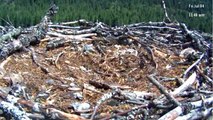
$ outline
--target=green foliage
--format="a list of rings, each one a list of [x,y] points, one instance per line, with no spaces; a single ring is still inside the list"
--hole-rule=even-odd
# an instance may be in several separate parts
[[[54,22],[61,21],[71,21],[80,19],[84,19],[92,21],[101,21],[113,26],[128,24],[137,22],[162,21],[164,17],[163,10],[161,6],[161,0],[55,0],[55,2],[59,7],[59,11],[54,20]],[[194,29],[198,29],[208,33],[212,31],[211,25],[212,27],[212,0],[189,0],[185,1],[181,0],[165,0],[166,4],[168,8],[167,10],[172,20],[176,20],[180,22],[184,22]],[[0,19],[1,17],[0,24],[3,25],[5,24],[4,20],[12,22],[15,26],[24,26],[24,27],[37,24],[41,19],[44,14],[51,4],[51,0],[0,0]],[[203,4],[206,6],[202,9],[193,9],[189,8],[189,4]],[[205,17],[189,17],[189,12],[205,13]]]

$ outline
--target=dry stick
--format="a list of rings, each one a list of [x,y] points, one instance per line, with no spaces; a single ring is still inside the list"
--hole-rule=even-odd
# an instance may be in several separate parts
[[[167,30],[174,31],[178,31],[178,29],[176,28],[170,27],[164,26],[166,27],[162,26],[164,27],[158,26],[137,26],[139,27],[134,27],[134,29],[138,29],[149,30]]]
[[[65,35],[54,32],[47,32],[47,35],[53,36],[60,37],[73,40],[85,41],[86,40],[93,40],[90,38],[86,38],[89,37],[95,36],[98,34],[94,33],[92,33],[77,35]]]
[[[105,101],[111,98],[117,94],[118,94],[119,90],[118,89],[114,89],[116,90],[112,90],[111,92],[105,94],[98,100],[93,112],[92,116],[91,116],[90,120],[94,120],[93,119],[100,105]]]
[[[148,104],[144,104],[146,105],[142,105],[135,107],[134,107],[128,110],[124,111],[120,113],[118,113],[114,115],[100,119],[103,120],[108,120],[114,118],[118,116],[122,116],[125,115],[130,112],[138,109],[142,109],[148,107]]]
[[[178,93],[180,93],[184,91],[194,83],[196,79],[196,72],[194,72],[182,85],[174,90],[171,94],[174,96],[178,95]]]
[[[148,78],[160,91],[161,93],[165,95],[167,99],[171,101],[174,105],[179,106],[181,105],[174,97],[170,95],[164,87],[152,76],[154,75],[149,75]]]
[[[11,95],[3,94],[5,93],[0,92],[0,97],[4,99],[6,101],[1,101],[0,99],[0,109],[2,109],[5,113],[10,115],[14,117],[15,119],[22,120],[30,120],[30,119],[26,112],[21,110],[16,106],[15,105],[15,104],[20,103],[22,104],[22,101],[18,98]],[[28,102],[26,103],[29,103],[24,105],[31,105],[33,105]]]
[[[2,109],[5,113],[10,115],[11,116],[15,118],[13,119],[22,120],[29,120],[31,119],[27,116],[26,112],[21,110],[13,104],[9,103],[10,102],[0,101],[0,109]]]
[[[203,53],[198,60],[194,63],[188,68],[187,69],[183,74],[183,75],[184,80],[187,76],[187,75],[191,69],[201,62],[202,58],[204,57],[204,53]]]
[[[185,31],[196,43],[196,49],[197,49],[202,52],[205,52],[205,50],[211,48],[209,46],[204,44],[205,45],[201,45],[203,44],[204,41],[205,43],[205,40],[203,36],[199,34],[194,31],[188,30],[187,26],[183,23],[180,24],[181,26]]]
[[[166,11],[166,6],[164,0],[162,0],[163,7],[164,11],[164,13],[166,20],[165,22],[169,22],[170,24],[171,21],[169,17],[168,16],[167,9]]]
[[[207,80],[207,82],[209,82],[212,86],[213,84],[213,80],[202,72],[200,68],[197,66],[196,67],[197,71],[199,72],[201,76]]]
[[[136,27],[141,26],[165,26],[166,25],[165,22],[147,22],[149,23],[145,22],[140,22],[142,23],[136,23],[127,25],[128,28]]]
[[[29,118],[33,117],[37,117],[36,116],[31,114],[29,114],[24,111],[18,110],[20,109],[13,105],[18,103],[23,106],[27,106],[27,107],[32,109],[32,110],[42,114],[42,115],[37,115],[38,118],[39,117],[41,117],[50,115],[50,117],[57,117],[54,119],[60,119],[61,117],[65,118],[69,120],[85,120],[84,118],[74,114],[65,113],[65,112],[58,110],[54,108],[45,108],[44,105],[30,101],[18,98],[14,96],[5,94],[4,93],[0,93],[0,97],[5,99],[8,102],[2,101],[0,101],[0,109],[1,109],[5,110],[3,111],[11,115],[19,120],[29,120],[27,119],[22,119],[22,117],[24,118],[29,117]]]
[[[45,116],[37,113],[27,113],[27,115],[30,119],[37,120],[45,120]]]
[[[76,23],[81,24],[79,23],[89,24],[89,22],[84,19],[82,19],[78,20],[69,22],[63,22],[59,24],[65,25],[78,24]]]
[[[85,110],[79,110],[71,112],[70,114],[78,114],[79,115],[83,113],[89,113],[93,112],[93,109],[89,109]]]
[[[4,68],[5,64],[7,64],[11,59],[11,57],[7,57],[9,58],[5,58],[7,59],[3,61],[0,65],[0,79],[4,76],[6,72]]]
[[[123,90],[132,88],[128,86],[114,85],[109,84],[102,82],[93,80],[89,80],[89,84],[93,85],[94,87],[107,90],[110,89],[116,89],[117,88]]]
[[[16,28],[18,29],[12,29],[14,30],[10,32],[1,36],[0,39],[0,43],[1,43],[9,39],[14,36],[17,36],[21,34],[21,28]]]
[[[6,29],[2,26],[0,26],[0,29],[4,30]]]
[[[89,84],[90,84],[96,87],[96,88],[107,89],[105,90],[111,89],[113,88],[109,85],[105,83],[93,80],[89,80]]]
[[[57,118],[54,119],[59,119],[74,120],[86,120],[86,119],[80,116],[73,114],[66,113],[62,111],[58,110],[54,108],[48,108],[47,111],[48,114],[52,114],[52,115]]]
[[[62,25],[67,25],[76,24],[80,21],[77,20],[76,21],[66,22],[59,23]]]
[[[179,106],[175,108],[164,115],[157,120],[173,120],[183,113],[184,111],[184,106]],[[188,106],[193,106],[193,108],[198,108],[203,106],[203,104],[212,104],[213,102],[213,97],[211,97],[207,99],[194,102],[188,103],[186,103],[190,105]]]
[[[89,86],[88,84],[84,84],[83,87],[85,89],[99,94],[103,95],[103,93],[99,91],[94,88]]]
[[[33,48],[30,48],[32,59],[35,64],[39,67],[40,67],[43,72],[47,74],[48,72],[49,74],[49,72],[48,68],[45,67],[38,62],[38,59],[35,52]]]
[[[44,38],[46,33],[48,29],[48,27],[47,26],[49,21],[51,20],[52,16],[56,14],[57,12],[58,7],[54,5],[48,10],[48,11],[41,21],[37,26],[35,30],[32,31],[30,35],[23,35],[18,38],[18,39],[3,45],[1,48],[0,55],[0,59],[6,58],[7,57],[12,53],[13,53],[18,50],[20,50],[26,47],[30,46],[31,43],[39,43],[41,39],[43,39]]]
[[[194,119],[192,120],[197,119],[195,120],[208,117],[208,115],[211,115],[211,111],[213,111],[213,108],[209,108],[203,111],[202,111],[198,108],[199,109],[195,110],[194,111],[189,113],[189,114],[177,117],[175,120],[185,120]]]
[[[3,99],[11,104],[17,104],[17,103],[26,107],[30,108],[34,111],[39,112],[41,111],[41,108],[39,107],[41,107],[39,103],[35,103],[31,101],[27,100],[21,99],[12,95],[6,94],[2,92],[0,92],[0,97],[3,98]]]
[[[100,22],[98,23],[97,24],[95,27],[92,27],[88,29],[79,30],[69,31],[55,30],[53,31],[57,31],[56,32],[68,35],[77,35],[91,33],[95,31],[100,27],[102,23]]]
[[[140,100],[148,98],[154,98],[154,96],[157,96],[153,93],[149,93],[142,91],[131,91],[127,90],[129,91],[125,90],[124,91],[120,91],[120,95],[124,96],[126,98],[124,99],[133,100]]]
[[[60,68],[59,64],[58,66],[58,61],[60,57],[61,56],[66,52],[63,51],[59,53],[56,58],[54,62],[55,65],[59,70]]]
[[[73,27],[60,25],[48,25],[48,27],[53,28],[68,29],[80,29],[80,27]]]
[[[151,55],[153,64],[155,65],[155,68],[157,71],[158,65],[155,61],[155,57],[152,49],[148,46],[146,48]]]

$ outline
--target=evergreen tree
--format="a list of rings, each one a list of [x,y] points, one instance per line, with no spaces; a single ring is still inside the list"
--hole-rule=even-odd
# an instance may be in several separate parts
[[[71,21],[81,19],[86,19],[90,21],[94,21],[94,22],[98,20],[110,25],[116,26],[120,25],[133,23],[138,22],[159,21],[163,21],[163,11],[161,3],[161,0],[55,0],[55,2],[59,7],[59,11],[54,20],[54,22],[61,21]],[[189,0],[185,1],[181,0],[165,0],[167,7],[169,15],[172,20],[176,20],[180,22],[184,22],[190,26],[190,27],[195,29],[199,29],[206,32],[211,32],[212,20],[212,0]],[[7,22],[9,18],[13,24],[17,26],[22,26],[24,27],[37,24],[40,20],[46,11],[49,7],[51,0],[0,0],[0,19],[1,17],[0,24],[2,25],[6,24],[3,19],[7,20]],[[202,9],[193,9],[189,7],[189,4],[203,4],[206,6]],[[206,14],[204,17],[189,17],[189,12],[200,13]]]

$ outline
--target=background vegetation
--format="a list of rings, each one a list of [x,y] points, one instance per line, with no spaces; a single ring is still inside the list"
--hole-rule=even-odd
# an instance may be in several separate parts
[[[140,22],[145,21],[143,22],[154,21],[162,21],[164,16],[163,14],[163,10],[161,6],[161,0],[55,0],[55,2],[59,7],[60,10],[54,20],[54,22],[61,21],[59,22],[66,21],[71,21],[81,19],[85,19],[91,21],[101,21],[113,26],[133,23]],[[165,0],[168,10],[169,15],[172,20],[176,20],[180,22],[184,22],[189,25],[193,29],[198,29],[207,32],[212,33],[212,0]],[[0,25],[5,25],[5,21],[10,21],[16,26],[20,26],[24,27],[34,25],[39,22],[47,9],[50,6],[51,0],[0,0]],[[205,14],[205,17],[189,17],[189,13]],[[197,5],[198,4],[203,4],[205,8],[190,8],[189,4]]]

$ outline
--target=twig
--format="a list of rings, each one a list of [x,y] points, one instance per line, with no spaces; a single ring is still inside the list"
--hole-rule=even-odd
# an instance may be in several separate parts
[[[60,68],[59,64],[58,66],[58,61],[60,57],[61,56],[66,52],[63,51],[59,53],[56,58],[54,63],[55,63],[56,66],[59,70]]]
[[[32,110],[37,112],[41,112],[41,107],[39,103],[35,103],[31,101],[22,99],[14,96],[12,95],[6,94],[1,92],[0,95],[1,98],[5,101],[9,102],[11,104],[19,104],[27,107],[32,109]]]
[[[91,80],[89,80],[89,84],[90,84],[96,87],[97,88],[108,90],[109,89],[116,89],[117,88],[122,90],[124,89],[128,89],[132,88],[128,86],[114,85],[109,84],[102,82]]]
[[[35,113],[31,114],[33,113],[27,113],[27,115],[30,119],[43,120],[45,119],[45,116],[40,114]]]
[[[152,76],[154,75],[149,75],[148,78],[160,91],[161,93],[165,95],[167,99],[171,101],[175,106],[180,106],[181,105],[174,97],[170,95],[164,87]]]
[[[202,52],[205,52],[206,49],[209,49],[210,46],[203,46],[202,43],[206,40],[203,38],[204,37],[194,31],[188,30],[187,26],[183,23],[180,24],[188,35],[194,40],[195,40],[196,44],[196,48]]]
[[[171,21],[169,17],[168,16],[167,9],[166,11],[166,6],[164,0],[162,0],[162,3],[164,11],[165,18],[165,22],[170,23]]]
[[[73,27],[61,25],[48,25],[48,27],[53,28],[67,29],[80,29],[80,27]]]
[[[90,84],[96,87],[96,88],[107,89],[105,90],[111,89],[113,88],[109,85],[105,83],[92,80],[89,80],[89,84]]]
[[[82,19],[78,20],[69,22],[63,22],[59,24],[65,25],[78,24],[82,25],[83,24],[87,25],[92,24],[84,19]]]
[[[30,120],[30,119],[27,115],[25,111],[20,110],[19,108],[8,102],[2,101],[0,101],[0,109],[2,109],[5,113],[10,115],[16,119],[19,120]]]
[[[62,25],[67,25],[76,24],[80,21],[77,20],[76,21],[66,22],[59,23]]]
[[[83,87],[85,89],[102,95],[104,94],[102,92],[97,90],[92,86],[93,87],[89,86],[89,84],[84,84]]]
[[[96,31],[101,25],[101,23],[96,23],[98,24],[94,27],[88,29],[78,30],[67,31],[57,30],[53,30],[55,31],[62,34],[69,35],[77,35],[91,33]]]
[[[184,80],[187,76],[187,75],[192,68],[199,64],[202,59],[203,59],[204,55],[205,54],[202,54],[199,59],[195,62],[188,68],[187,69],[183,74],[183,76]]]
[[[74,120],[86,120],[86,119],[80,116],[73,114],[66,113],[62,111],[58,110],[54,108],[48,108],[46,111],[48,116],[49,114],[51,118],[54,119],[59,119]]]
[[[171,94],[174,96],[178,95],[178,93],[182,93],[184,91],[194,83],[196,79],[196,72],[194,72],[182,85],[174,90]]]
[[[0,39],[0,43],[2,43],[7,40],[15,36],[16,36],[20,35],[21,31],[21,29],[20,28],[14,29],[12,29],[14,30],[6,34],[1,36]]]
[[[202,77],[206,79],[208,83],[210,83],[213,87],[213,80],[202,72],[198,66],[196,66],[197,71],[199,72]]]
[[[108,117],[103,118],[100,120],[107,120],[118,117],[119,116],[123,116],[129,113],[130,112],[137,110],[140,110],[144,108],[148,107],[148,104],[144,104],[146,105],[142,105],[135,107],[132,108],[123,112],[119,113],[116,114]]]
[[[148,93],[144,91],[133,91],[123,90],[125,91],[120,91],[120,95],[123,95],[126,99],[135,101],[139,101],[142,100],[143,101],[147,98],[154,98],[156,95],[153,93]]]
[[[33,118],[44,117],[44,116],[47,117],[47,116],[52,118],[55,119],[61,119],[61,117],[62,117],[69,120],[85,120],[84,118],[77,115],[66,113],[61,111],[54,108],[47,108],[42,105],[38,103],[36,103],[22,99],[15,97],[11,95],[7,95],[2,93],[0,93],[0,97],[5,99],[5,100],[9,102],[1,101],[0,104],[0,108],[4,110],[4,112],[5,112],[13,116],[19,120],[29,120],[27,119],[21,119],[27,117]],[[18,110],[20,109],[13,105],[15,104],[19,104],[23,106],[26,106],[30,108],[34,111],[41,113],[42,115],[29,114],[24,111]]]
[[[184,107],[187,107],[183,105],[184,106],[179,106],[172,110],[167,113],[158,119],[159,120],[173,120],[183,113],[184,111]],[[210,98],[203,100],[205,101],[202,100],[194,102],[188,103],[187,102],[188,106],[193,106],[193,108],[203,107],[201,106],[204,104],[208,104],[208,105],[212,104],[213,100],[213,97],[210,97]]]
[[[37,66],[41,68],[41,69],[45,74],[49,73],[49,72],[48,68],[45,67],[38,62],[36,54],[33,48],[30,48],[32,59]]]
[[[0,78],[1,78],[5,75],[6,71],[5,71],[4,67],[11,59],[11,57],[7,57],[9,58],[5,58],[7,59],[3,61],[0,65]]]
[[[153,52],[151,48],[147,46],[146,48],[151,55],[152,61],[155,67],[155,71],[156,69],[157,71],[158,65],[155,61],[155,57]]]
[[[139,27],[134,27],[134,29],[138,29],[147,30],[161,30],[174,31],[174,32],[179,30],[176,28],[170,27],[164,26],[166,27],[156,26],[137,26]]]
[[[15,51],[20,50],[26,47],[30,46],[30,44],[35,43],[39,43],[41,39],[45,37],[46,31],[47,33],[48,28],[47,26],[52,17],[57,13],[58,7],[54,5],[48,10],[48,11],[43,18],[40,23],[39,23],[34,31],[32,31],[30,36],[28,35],[23,35],[18,38],[18,40],[15,40],[2,46],[1,48],[0,55],[0,59],[6,58],[7,57],[12,53],[17,52]]]
[[[86,38],[89,37],[98,35],[95,33],[91,33],[78,35],[64,35],[59,33],[53,32],[47,32],[47,35],[53,36],[60,37],[73,40],[85,41],[86,40],[91,40],[90,38]]]
[[[203,111],[202,111],[199,109],[194,110],[191,112],[189,114],[177,117],[175,120],[187,120],[191,119],[196,120],[203,118],[206,118],[211,115],[211,111],[213,111],[213,108],[208,108],[210,109],[207,109]]]
[[[117,89],[113,90],[112,91],[112,92],[107,93],[102,96],[97,102],[96,107],[95,105],[93,113],[90,119],[91,120],[93,120],[94,116],[95,116],[96,112],[101,104],[105,101],[111,98],[117,94],[118,94],[119,90]]]

